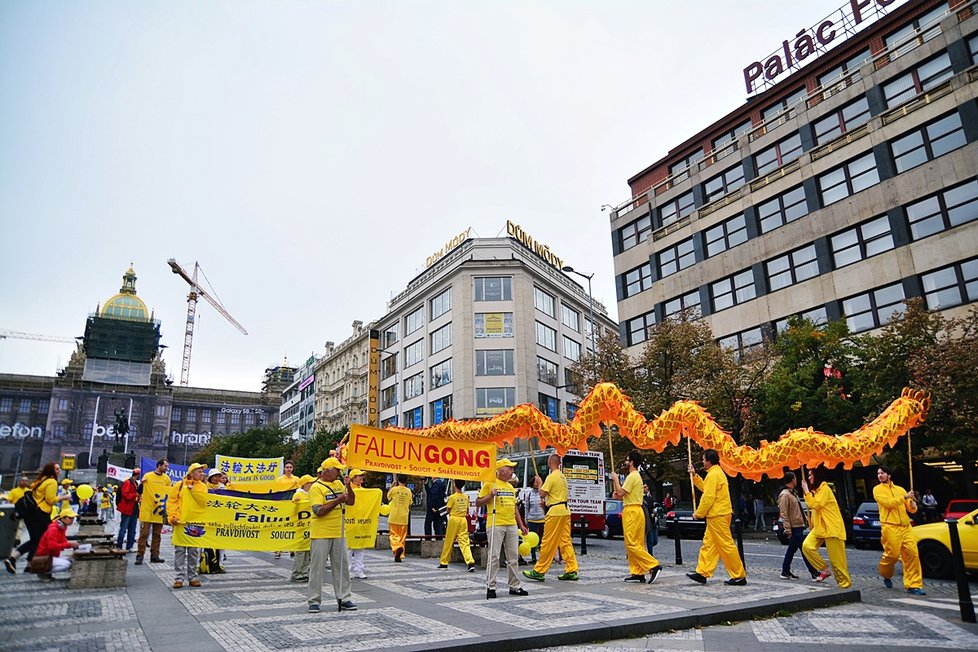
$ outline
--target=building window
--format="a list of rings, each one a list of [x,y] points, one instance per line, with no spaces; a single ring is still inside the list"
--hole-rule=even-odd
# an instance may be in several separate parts
[[[851,333],[857,333],[862,332],[883,326],[894,316],[902,313],[904,307],[902,302],[905,298],[902,284],[898,282],[842,301],[842,309]]]
[[[60,411],[67,411],[69,408],[69,401],[66,399],[58,399],[58,408],[56,408]]]
[[[699,290],[695,290],[667,301],[664,304],[664,317],[670,317],[679,313],[684,310],[689,310],[694,309],[698,312],[701,306],[700,295]]]
[[[692,237],[662,251],[657,254],[658,260],[658,265],[660,277],[663,278],[689,267],[696,263],[695,258]],[[651,285],[651,279],[648,284]]]
[[[219,425],[224,425],[226,422],[226,413],[222,411],[218,411],[216,415],[216,423]]]
[[[968,45],[971,57],[972,63],[978,63],[978,33],[968,41]]]
[[[239,426],[241,421],[241,416],[239,412],[234,412],[230,414],[231,420],[230,422],[232,426]]]
[[[499,312],[495,313],[475,313],[474,318],[474,338],[509,338],[513,337],[513,313],[509,312],[504,313]]]
[[[397,353],[391,353],[381,361],[381,378],[385,379],[390,377],[397,373],[398,368],[397,363]]]
[[[405,361],[405,368],[408,368],[421,361],[424,355],[424,340],[419,340],[407,346],[404,351]]]
[[[837,66],[823,73],[817,77],[817,82],[819,87],[823,88],[823,97],[829,97],[833,92],[844,89],[846,84],[839,84],[838,88],[833,88],[833,84],[841,78],[852,73],[851,81],[855,81],[861,78],[857,73],[862,64],[866,63],[871,56],[871,52],[868,48],[859,52]]]
[[[407,400],[420,396],[423,392],[423,374],[419,373],[404,380],[404,399]]]
[[[18,413],[30,413],[31,403],[30,399],[21,399],[19,403]]]
[[[833,256],[834,268],[837,269],[894,248],[894,244],[889,221],[885,215],[863,223],[857,226],[838,233],[829,238]]]
[[[652,286],[652,272],[650,263],[646,263],[628,271],[622,275],[622,285],[624,298],[628,298],[648,289]]]
[[[645,241],[651,233],[652,227],[651,215],[647,215],[626,225],[619,230],[619,235],[622,251],[627,250]]]
[[[549,294],[538,287],[534,286],[534,305],[536,309],[551,317],[556,317],[556,312],[555,308],[556,304],[555,297]]]
[[[762,112],[762,121],[767,121],[775,117],[784,112],[805,98],[807,94],[805,87],[801,87],[782,100],[765,108]]]
[[[205,424],[210,424],[212,420],[212,414],[211,410],[201,410],[201,422]]]
[[[693,212],[695,206],[693,193],[691,191],[662,205],[659,210],[660,222],[659,226],[663,227],[673,223]]]
[[[476,416],[488,416],[502,413],[508,409],[515,406],[515,387],[503,387],[499,388],[476,388]]]
[[[706,249],[707,258],[747,241],[746,218],[741,214],[710,228],[705,231]]]
[[[186,415],[186,422],[192,424],[196,422],[196,418],[197,412],[196,408],[188,408]]]
[[[575,310],[564,304],[561,305],[561,323],[576,332],[580,332],[580,314]]]
[[[891,141],[890,145],[897,171],[901,173],[963,146],[967,144],[960,116],[957,112],[953,112],[905,135]]]
[[[477,277],[474,279],[475,285],[475,301],[512,301],[512,281],[511,277]]]
[[[917,240],[971,221],[978,219],[978,181],[973,180],[956,187],[947,189],[937,195],[904,206],[913,239]]]
[[[864,96],[814,122],[813,126],[816,144],[821,145],[868,122],[871,116],[867,98]]]
[[[405,335],[408,335],[416,331],[422,327],[424,323],[423,318],[423,307],[419,307],[406,316],[405,321]]]
[[[155,407],[155,417],[166,417],[167,408],[166,404],[157,404]]]
[[[655,323],[654,311],[651,311],[626,322],[626,332],[627,346],[632,346],[646,341],[649,337],[648,331]]]
[[[673,184],[679,183],[689,178],[689,171],[692,166],[699,161],[704,159],[705,153],[701,148],[696,150],[683,159],[672,164],[669,168]]]
[[[11,412],[13,408],[13,398],[2,398],[0,401],[0,412]]]
[[[736,353],[738,358],[744,353],[763,344],[763,335],[761,327],[751,329],[722,338],[718,340],[718,345],[723,348],[731,350]]]
[[[539,322],[535,322],[536,339],[536,343],[552,351],[557,351],[556,344],[556,330],[546,325]]]
[[[432,355],[452,345],[452,324],[450,323],[431,333],[431,346],[430,350]]]
[[[383,345],[385,349],[399,341],[399,331],[398,324],[394,324],[385,330],[383,336]]]
[[[738,189],[744,184],[744,172],[743,165],[739,163],[702,184],[705,198],[704,202],[709,203],[719,198],[728,193]]]
[[[752,271],[749,269],[711,284],[710,289],[714,311],[719,311],[755,298],[756,292]]]
[[[452,395],[448,395],[430,403],[431,420],[431,424],[434,425],[453,419],[452,400]]]
[[[450,311],[452,306],[452,301],[451,288],[449,287],[438,295],[431,299],[430,304],[431,320],[435,320],[442,315]]]
[[[423,427],[423,414],[422,407],[419,407],[406,411],[403,416],[403,422],[402,427],[406,428],[419,429]]]
[[[813,244],[773,259],[765,263],[766,270],[770,291],[781,289],[814,277],[819,274],[815,248]]]
[[[558,383],[558,365],[544,358],[538,357],[537,360],[537,376],[539,381],[556,386]]]
[[[182,408],[178,407],[173,407],[171,411],[171,421],[178,422],[182,421]]]
[[[43,415],[47,414],[49,410],[49,402],[43,399],[39,402],[38,409],[38,414]]]
[[[562,339],[563,342],[564,356],[572,361],[576,362],[580,359],[581,345],[576,341],[565,336]]]
[[[728,145],[738,140],[741,135],[751,130],[753,126],[752,121],[748,119],[744,122],[713,139],[711,143],[714,153]]]
[[[942,2],[938,6],[909,23],[901,27],[883,38],[886,49],[892,49],[889,56],[894,59],[914,49],[925,42],[941,34],[940,20],[947,11],[947,2]]]
[[[766,233],[807,215],[808,209],[804,188],[799,186],[758,205],[757,210],[761,233]]]
[[[820,190],[823,206],[827,206],[878,183],[879,177],[874,154],[870,152],[820,176],[817,179]]]
[[[541,412],[551,420],[555,422],[557,421],[559,417],[558,400],[554,397],[539,392],[538,397],[538,406]]]
[[[948,53],[946,51],[936,57],[899,76],[882,86],[887,108],[896,107],[933,88],[953,76],[953,71]]]
[[[381,390],[381,409],[384,410],[396,406],[398,401],[397,394],[397,388],[396,384]]]
[[[514,363],[514,350],[475,350],[476,364],[476,376],[502,376],[515,374]]]
[[[974,259],[957,264],[922,275],[921,280],[928,309],[933,310],[941,310],[978,300],[978,259]]]
[[[452,360],[448,359],[434,366],[430,369],[431,377],[431,388],[434,389],[448,384],[452,382]]]
[[[823,306],[802,313],[798,313],[797,316],[810,321],[816,325],[823,325],[828,324],[827,309]],[[775,321],[775,330],[780,333],[786,330],[788,326],[788,317]]]
[[[579,407],[577,404],[570,403],[566,403],[567,419],[568,422],[572,421],[575,417]]]
[[[244,423],[246,426],[250,426],[254,425],[255,421],[255,417],[253,413],[247,412],[244,416]]]
[[[792,135],[757,153],[754,158],[758,176],[762,176],[787,164],[801,156],[802,148],[800,134],[796,132]]]

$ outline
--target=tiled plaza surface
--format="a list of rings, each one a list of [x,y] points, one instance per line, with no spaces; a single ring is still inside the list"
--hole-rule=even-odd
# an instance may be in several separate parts
[[[655,585],[623,584],[627,568],[621,544],[581,557],[581,581],[558,582],[559,563],[550,570],[545,583],[522,580],[530,597],[508,596],[505,568],[499,571],[496,600],[486,600],[484,571],[467,573],[462,563],[438,571],[436,559],[410,558],[395,564],[387,551],[366,551],[366,580],[353,579],[353,600],[360,606],[357,612],[336,613],[328,572],[323,586],[323,611],[319,615],[306,613],[306,584],[290,582],[291,561],[286,553],[277,561],[271,553],[230,552],[224,575],[201,576],[203,587],[174,590],[173,550],[165,534],[161,563],[134,566],[130,555],[126,589],[69,591],[65,581],[43,582],[28,574],[0,576],[0,650],[192,650],[199,652],[234,650],[357,650],[514,649],[558,644],[565,632],[599,632],[595,638],[608,638],[614,626],[616,641],[561,649],[669,649],[680,650],[749,649],[843,649],[891,649],[898,646],[931,649],[978,649],[978,630],[948,622],[957,603],[945,594],[926,597],[928,609],[919,608],[907,594],[894,592],[888,604],[852,604],[760,619],[716,626],[628,638],[631,629],[649,621],[665,623],[697,613],[783,603],[806,596],[827,597],[835,591],[834,585],[781,581],[771,569],[752,569],[748,587],[725,587],[723,569],[704,587],[685,578],[691,566],[675,567],[663,559],[664,569]]]

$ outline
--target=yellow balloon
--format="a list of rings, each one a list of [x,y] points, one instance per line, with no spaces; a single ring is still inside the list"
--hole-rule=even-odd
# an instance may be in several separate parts
[[[535,532],[532,531],[523,536],[523,541],[529,545],[531,549],[535,547],[540,543],[539,535]]]
[[[82,484],[77,487],[76,491],[76,495],[82,500],[87,500],[91,498],[94,493],[93,489],[90,485]]]
[[[381,516],[388,516],[390,513],[391,509],[389,504],[382,504],[380,507],[379,512]]]
[[[521,556],[526,556],[531,553],[532,547],[527,541],[525,541],[518,546],[518,551]]]

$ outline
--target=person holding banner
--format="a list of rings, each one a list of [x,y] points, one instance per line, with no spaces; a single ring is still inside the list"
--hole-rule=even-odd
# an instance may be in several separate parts
[[[510,595],[527,596],[527,592],[521,585],[517,569],[519,533],[525,534],[529,532],[517,507],[516,491],[510,481],[513,475],[513,467],[518,465],[505,457],[496,462],[496,481],[483,484],[476,501],[478,507],[488,507],[487,530],[489,534],[490,548],[487,566],[488,577],[487,598],[496,598],[496,579],[499,568],[501,549],[505,549],[509,591]]]
[[[203,574],[222,574],[226,572],[221,563],[222,551],[214,548],[203,548],[201,552],[200,559],[198,566],[198,573]],[[223,479],[223,474],[219,468],[215,467],[208,472],[206,482],[206,488],[208,492],[214,492],[223,489],[222,481]]]
[[[339,479],[341,470],[347,467],[337,459],[330,456],[318,468],[319,478],[311,485],[309,496],[313,516],[310,525],[310,552],[311,560],[309,578],[308,611],[312,613],[320,613],[323,573],[327,558],[331,565],[332,583],[339,611],[356,611],[358,606],[350,600],[352,595],[348,556],[344,536],[344,505],[355,505],[355,493]]]
[[[140,496],[138,486],[142,470],[136,466],[132,471],[132,475],[121,484],[116,508],[121,513],[121,520],[116,542],[116,549],[122,549],[123,540],[126,539],[126,552],[132,552],[135,541],[136,526],[138,522],[138,513]]]
[[[447,498],[448,520],[447,527],[438,568],[447,569],[454,543],[457,541],[460,551],[467,566],[468,572],[475,572],[475,563],[471,552],[468,534],[468,513],[470,505],[470,500],[464,492],[465,480],[457,479],[454,482],[456,492]]]
[[[694,513],[694,519],[706,519],[706,527],[696,569],[694,573],[687,573],[687,578],[704,585],[712,575],[719,561],[722,560],[730,577],[723,583],[732,586],[742,586],[747,584],[746,571],[730,532],[730,523],[733,512],[729,491],[728,478],[719,464],[719,455],[715,449],[705,449],[703,453],[702,461],[707,473],[705,481],[700,478],[691,463],[688,468],[692,480],[696,489],[702,492],[702,497]]]
[[[163,525],[171,481],[167,474],[169,462],[164,458],[157,461],[155,470],[147,472],[140,485],[140,493],[142,497],[140,501],[139,512],[140,530],[137,546],[135,565],[142,565],[150,532],[152,532],[152,538],[150,547],[151,555],[150,563],[164,563],[163,559],[159,556]]]
[[[364,556],[362,547],[355,549],[350,546],[349,550],[350,566],[352,577],[359,579],[368,579],[364,567]],[[352,491],[356,494],[360,493],[365,477],[365,472],[359,469],[352,469],[349,475],[349,483]],[[348,541],[348,546],[351,545]]]
[[[896,563],[899,559],[903,564],[903,578],[904,586],[909,593],[916,595],[924,595],[920,560],[916,541],[911,531],[910,514],[916,513],[918,509],[914,494],[893,483],[892,477],[889,467],[879,466],[877,474],[879,483],[873,490],[874,498],[879,506],[883,552],[879,565],[879,572],[887,589],[891,587]]]
[[[547,462],[549,473],[538,493],[546,502],[544,529],[539,558],[533,569],[522,571],[525,577],[542,582],[558,551],[565,565],[564,573],[558,576],[559,580],[578,581],[578,565],[571,537],[571,515],[568,505],[568,483],[560,468],[561,464],[561,455],[551,454]]]
[[[295,551],[292,573],[290,579],[291,582],[307,582],[309,579],[310,557],[310,552],[308,547],[304,550]],[[310,475],[304,475],[299,480],[300,486],[296,490],[292,498],[292,502],[296,503],[299,509],[309,509],[309,493],[312,483],[317,479]]]
[[[629,564],[629,575],[624,578],[625,582],[646,582],[645,573],[649,574],[648,583],[654,583],[661,569],[659,561],[649,553],[645,545],[645,519],[643,507],[642,480],[638,470],[644,461],[639,450],[633,450],[626,456],[625,467],[628,474],[624,483],[620,483],[618,473],[613,473],[614,497],[623,500],[622,525],[626,556]],[[574,549],[569,545],[572,555]],[[541,552],[541,559],[545,558]]]
[[[284,491],[288,491],[296,489],[300,486],[299,477],[293,475],[294,465],[291,460],[286,460],[283,464],[283,474],[276,479],[273,487],[275,492]],[[281,559],[281,553],[279,550],[274,553],[274,559]]]
[[[203,508],[207,501],[207,489],[203,481],[205,465],[198,463],[192,463],[189,468],[187,474],[173,489],[172,495],[174,502],[167,511],[170,523],[174,528],[183,523],[188,522],[186,516],[196,503],[196,508]],[[194,547],[174,545],[174,564],[176,571],[176,577],[173,585],[174,589],[182,588],[184,578],[188,578],[190,587],[200,587],[201,583],[198,578],[198,566],[200,554],[200,547]]]
[[[402,476],[395,476],[394,484],[388,492],[387,499],[390,506],[390,513],[388,517],[390,545],[395,562],[401,562],[405,551],[405,543],[410,515],[410,508],[413,501],[412,493],[405,485]]]

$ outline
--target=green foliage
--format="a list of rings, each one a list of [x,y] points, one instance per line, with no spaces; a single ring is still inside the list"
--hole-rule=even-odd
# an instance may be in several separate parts
[[[337,446],[347,433],[349,429],[345,428],[341,430],[329,431],[322,429],[308,440],[297,445],[292,454],[292,458],[295,465],[295,472],[300,475],[305,474],[315,475],[319,466]]]
[[[216,436],[193,456],[191,461],[212,465],[216,455],[222,455],[246,457],[276,457],[281,456],[289,458],[294,448],[289,432],[277,426],[255,427],[243,432],[220,436]]]

